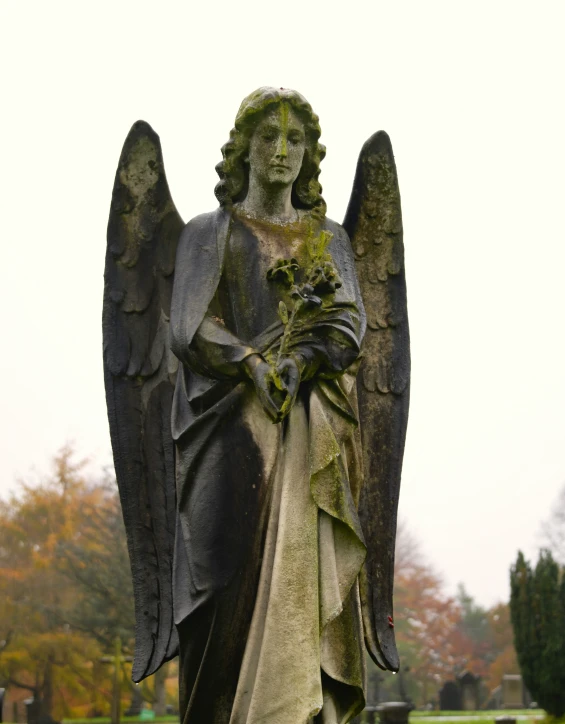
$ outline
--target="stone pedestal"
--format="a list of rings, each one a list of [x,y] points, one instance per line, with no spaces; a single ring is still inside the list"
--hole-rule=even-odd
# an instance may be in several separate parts
[[[517,724],[517,720],[516,717],[508,715],[502,715],[495,718],[495,723],[498,724]]]
[[[413,707],[412,705],[405,702],[385,702],[376,707],[380,724],[408,724],[409,714]]]

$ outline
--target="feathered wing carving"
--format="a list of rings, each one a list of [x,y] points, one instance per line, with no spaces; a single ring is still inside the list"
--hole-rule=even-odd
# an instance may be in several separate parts
[[[372,136],[363,146],[359,159],[351,197],[343,226],[350,236],[356,260],[356,268],[367,316],[367,328],[362,349],[364,356],[359,375],[358,396],[363,446],[365,483],[361,495],[359,513],[368,551],[360,583],[366,644],[371,657],[381,668],[397,671],[400,665],[394,636],[393,607],[394,555],[400,481],[409,406],[410,357],[400,193],[392,148],[388,135],[381,131]]]
[[[183,223],[173,203],[166,179],[159,137],[146,122],[138,121],[132,128],[124,144],[115,179],[108,227],[103,310],[103,353],[106,396],[115,467],[127,536],[134,586],[136,627],[136,645],[132,679],[139,682],[177,654],[178,640],[173,618],[172,571],[176,511],[173,444],[170,419],[176,361],[169,349],[168,334],[172,287],[177,243]]]

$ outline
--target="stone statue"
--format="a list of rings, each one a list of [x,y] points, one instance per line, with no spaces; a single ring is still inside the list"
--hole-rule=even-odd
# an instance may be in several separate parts
[[[396,516],[408,407],[410,366],[400,199],[395,165],[388,135],[380,131],[363,146],[343,227],[328,218],[318,178],[323,155],[318,117],[299,92],[261,87],[243,101],[217,167],[219,208],[183,224],[168,190],[159,138],[145,122],[135,123],[126,140],[116,175],[108,231],[103,319],[105,384],[114,458],[129,546],[135,594],[136,644],[133,678],[138,682],[179,653],[181,721],[185,724],[336,724],[350,721],[364,707],[365,649],[381,668],[397,671],[399,664],[394,638],[392,594]]]

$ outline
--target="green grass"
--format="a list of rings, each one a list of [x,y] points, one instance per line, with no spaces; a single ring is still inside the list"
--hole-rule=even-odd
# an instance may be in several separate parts
[[[168,716],[156,717],[151,720],[143,720],[139,717],[131,717],[121,716],[121,722],[143,722],[143,724],[152,724],[152,722],[178,722],[179,718],[178,715],[166,715]],[[61,724],[110,724],[112,718],[108,717],[95,717],[91,718],[63,719]]]
[[[449,716],[467,717],[475,721],[480,722],[484,721],[492,723],[496,717],[504,715],[516,715],[530,717],[542,717],[545,713],[540,709],[521,709],[523,710],[459,711],[413,711],[410,715],[410,720],[419,719],[426,719],[426,724],[434,724],[435,721],[441,724],[442,717]],[[148,724],[163,722],[178,722],[179,718],[175,715],[157,717],[152,720],[142,720],[138,717],[121,717],[121,721],[126,723],[141,722]],[[64,719],[62,724],[110,724],[110,717],[96,717],[94,718]],[[554,720],[547,724],[565,724],[565,720]]]
[[[501,716],[501,710],[498,710],[489,715],[484,712],[479,712],[475,714],[463,714],[461,724],[465,724],[465,722],[469,722],[469,724],[479,724],[488,722],[490,724],[495,724],[496,717]],[[518,724],[527,724],[528,721],[544,724],[543,715],[539,714],[531,715],[526,719],[519,720]],[[425,720],[430,724],[441,724],[446,720],[440,716],[435,717],[431,716]],[[410,713],[410,720],[413,721],[419,718]],[[451,722],[448,724],[458,724],[458,722]],[[521,716],[527,716],[522,711]]]
[[[511,710],[502,709],[498,710],[457,711],[412,711],[409,718],[422,718],[439,719],[444,716],[478,717],[488,719],[492,719],[501,716],[507,715],[511,716],[515,715],[524,716],[541,716],[545,714],[542,709],[531,709]]]
[[[540,709],[524,709],[520,710],[494,710],[488,711],[484,710],[474,711],[413,711],[410,715],[410,720],[419,719],[426,719],[426,724],[433,724],[437,722],[441,724],[442,717],[449,716],[467,717],[475,721],[479,722],[483,721],[492,723],[496,717],[504,715],[516,715],[530,717],[542,717],[545,713]],[[152,724],[152,722],[178,722],[179,718],[175,715],[167,715],[169,716],[157,717],[152,720],[142,720],[138,717],[121,717],[121,721],[129,723],[136,722],[143,722],[143,724]],[[95,717],[93,718],[63,719],[62,724],[110,724],[110,717]],[[565,719],[559,720],[553,719],[547,724],[565,724]]]
[[[545,717],[545,713],[542,709],[530,710],[525,709],[519,710],[502,710],[455,711],[414,711],[410,713],[410,721],[421,720],[427,724],[446,724],[444,717],[452,716],[460,717],[464,720],[475,723],[480,724],[484,723],[495,724],[495,719],[500,716],[514,716],[523,717],[526,719],[519,719],[519,724],[526,724],[526,722],[542,722],[542,724],[559,724],[557,723],[542,721]]]

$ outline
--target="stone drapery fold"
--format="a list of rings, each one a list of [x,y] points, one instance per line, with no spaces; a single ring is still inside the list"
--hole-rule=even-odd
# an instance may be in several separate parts
[[[319,714],[323,723],[342,724],[364,707],[365,675],[362,628],[357,578],[365,557],[365,548],[350,488],[347,461],[347,445],[352,442],[355,425],[339,414],[315,385],[309,397],[308,413],[299,401],[289,416],[283,445],[273,472],[273,492],[258,593],[234,703],[230,724],[271,724],[306,723]]]

